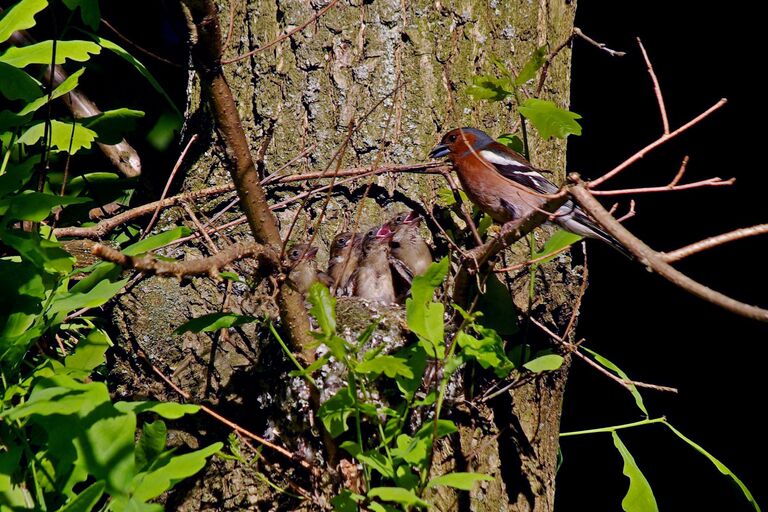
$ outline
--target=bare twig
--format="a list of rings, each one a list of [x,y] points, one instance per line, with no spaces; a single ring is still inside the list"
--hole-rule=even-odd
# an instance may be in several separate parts
[[[181,262],[170,262],[159,260],[151,255],[133,256],[126,255],[120,251],[108,246],[96,244],[92,250],[93,254],[103,259],[117,264],[127,269],[135,269],[152,274],[175,277],[180,279],[185,276],[206,275],[217,278],[221,268],[235,261],[248,257],[255,257],[261,266],[267,267],[267,270],[280,267],[277,256],[273,250],[261,244],[253,242],[243,242],[232,245],[209,257]]]
[[[666,133],[640,150],[617,166],[600,177],[588,183],[588,188],[592,189],[597,186],[612,178],[656,148],[660,146],[669,140],[684,132],[704,119],[722,107],[727,103],[727,99],[722,98],[708,109],[674,131],[670,133]]]
[[[638,36],[637,41],[647,67],[647,69],[653,83],[654,90],[659,108],[663,127],[663,133],[667,136],[670,132],[670,127],[667,113],[659,82],[645,48],[640,38]]]
[[[724,180],[718,177],[714,177],[708,179],[681,185],[675,185],[669,184],[664,186],[652,187],[644,187],[623,189],[591,191],[594,196],[609,196],[664,192],[688,190],[693,189],[707,187],[729,186],[735,184],[735,178]]]
[[[267,44],[251,51],[231,59],[222,61],[222,64],[227,65],[247,58],[255,54],[268,49],[299,32],[303,30],[312,23],[317,20],[338,3],[338,0],[332,0],[329,4],[316,13],[304,23],[280,36]]]
[[[160,198],[160,203],[165,198],[172,182],[192,144],[198,139],[198,135],[194,134],[190,139],[184,149],[179,156],[167,180]],[[159,203],[143,232],[140,238],[144,238],[150,231],[154,225],[161,207]]]
[[[142,53],[158,61],[176,68],[182,68],[183,66],[177,63],[162,57],[140,46],[133,40],[125,36],[120,32],[104,18],[101,18],[101,22],[124,42]]]
[[[660,253],[660,257],[667,263],[678,261],[692,255],[723,244],[737,240],[757,235],[768,233],[768,224],[762,224],[739,229],[702,240],[670,252]]]
[[[608,48],[605,44],[598,42],[585,34],[576,26],[573,31],[574,35],[579,37],[590,44],[607,53],[613,57],[621,57],[626,55],[626,52],[618,51]]]
[[[633,199],[631,200],[630,201],[630,207],[627,213],[624,215],[618,218],[617,219],[618,222],[623,222],[635,216],[636,214],[636,204],[634,199]]]
[[[760,321],[768,322],[768,310],[756,306],[745,304],[701,284],[675,269],[667,263],[662,255],[651,248],[631,233],[612,217],[595,198],[581,181],[578,175],[573,174],[569,177],[572,184],[568,186],[569,193],[579,204],[588,213],[610,234],[622,243],[626,249],[651,270],[661,275],[677,286],[711,303],[737,314]]]
[[[181,202],[224,193],[234,191],[235,187],[231,182],[226,184],[190,192],[142,205],[112,217],[102,220],[94,226],[86,227],[69,227],[57,228],[52,232],[57,238],[72,237],[95,239],[101,239],[118,226],[137,218],[151,213],[157,209],[177,205]]]

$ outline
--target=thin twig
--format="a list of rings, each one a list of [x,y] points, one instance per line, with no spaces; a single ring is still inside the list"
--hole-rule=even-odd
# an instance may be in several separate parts
[[[680,288],[698,297],[724,309],[743,316],[768,323],[768,310],[755,306],[743,303],[721,293],[711,289],[680,272],[668,264],[662,255],[652,249],[641,240],[636,237],[611,216],[596,199],[582,182],[577,174],[572,174],[569,178],[572,184],[568,186],[568,191],[578,204],[598,222],[604,230],[615,238],[642,263]]]
[[[127,269],[135,269],[161,276],[172,276],[180,279],[185,276],[202,275],[208,275],[214,278],[218,278],[219,271],[226,265],[243,258],[250,257],[256,257],[260,265],[269,268],[279,267],[277,256],[271,248],[254,242],[242,242],[230,246],[222,250],[213,256],[180,262],[170,262],[159,260],[151,255],[129,256],[120,251],[108,246],[97,244],[93,247],[92,252],[97,257],[117,264]]]
[[[660,253],[660,257],[667,263],[678,261],[692,255],[723,244],[737,240],[757,235],[768,233],[768,224],[761,224],[745,228],[738,229],[733,231],[708,238],[691,244],[676,250],[664,253]]]
[[[320,10],[304,23],[282,35],[265,45],[246,53],[228,60],[223,60],[222,64],[227,65],[247,58],[255,54],[268,49],[299,32],[321,17],[334,6],[336,5],[339,0],[332,0],[329,4]]]
[[[621,217],[617,218],[617,221],[621,223],[635,216],[636,214],[636,203],[634,199],[630,199],[630,207],[627,213]]]
[[[598,42],[585,34],[576,26],[573,31],[574,34],[590,44],[607,53],[613,57],[621,57],[626,55],[626,52],[618,51],[608,48],[605,44]]]
[[[648,72],[652,80],[655,94],[659,108],[663,127],[663,133],[667,136],[670,132],[670,127],[663,97],[659,82],[645,48],[640,38],[638,36],[637,41],[647,67]]]
[[[174,166],[167,180],[159,201],[165,199],[172,182],[192,144],[198,139],[198,135],[194,134],[190,139],[174,165]],[[158,204],[149,222],[143,231],[140,238],[144,238],[150,231],[154,225],[160,210],[162,207]]]
[[[183,68],[184,66],[170,60],[164,58],[140,46],[133,40],[126,37],[105,19],[101,17],[101,22],[109,29],[120,39],[125,43],[148,56],[165,64],[178,68]]]
[[[664,134],[660,137],[640,150],[617,166],[600,177],[588,183],[588,188],[592,189],[597,186],[612,178],[656,148],[660,146],[669,140],[684,132],[727,104],[727,99],[722,98],[708,109],[674,131],[668,134]]]
[[[714,177],[708,179],[681,185],[673,185],[669,184],[664,186],[631,188],[626,189],[606,190],[591,190],[592,194],[596,196],[610,196],[665,192],[688,190],[692,189],[708,187],[729,186],[735,184],[735,178],[731,178],[724,180],[718,177]]]

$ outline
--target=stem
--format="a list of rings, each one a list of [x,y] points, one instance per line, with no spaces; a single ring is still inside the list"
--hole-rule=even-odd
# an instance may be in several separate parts
[[[306,370],[296,358],[277,332],[272,321],[269,321],[268,323],[270,331],[273,335],[287,356],[291,361],[309,382],[316,388],[318,388],[317,384],[310,374],[306,373],[305,370]]]
[[[364,447],[362,438],[361,419],[357,393],[356,377],[348,359],[345,361],[349,376],[349,387],[355,406],[355,422],[357,441],[361,451],[364,451]],[[362,464],[366,485],[366,489],[370,489],[370,469],[367,464]]]
[[[629,423],[606,427],[585,430],[560,433],[560,437],[565,437],[598,433],[608,433],[623,429],[647,425],[657,423],[666,423],[666,417],[660,417],[658,418],[641,420],[636,422]]]

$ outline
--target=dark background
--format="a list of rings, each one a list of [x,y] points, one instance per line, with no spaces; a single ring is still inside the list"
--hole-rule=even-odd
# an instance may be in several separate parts
[[[626,225],[654,248],[667,251],[724,231],[768,221],[765,211],[766,168],[763,128],[768,113],[763,100],[764,82],[756,76],[764,63],[761,18],[740,5],[704,9],[701,2],[652,0],[644,2],[579,1],[577,24],[586,34],[628,55],[615,59],[580,40],[574,43],[572,109],[582,115],[583,135],[569,140],[569,170],[580,171],[585,178],[596,178],[660,135],[661,123],[650,80],[634,38],[642,37],[660,79],[673,129],[727,96],[729,105],[608,183],[608,187],[665,185],[676,172],[684,155],[691,155],[686,180],[692,181],[714,176],[738,178],[734,187],[638,196],[638,215]],[[768,489],[761,471],[768,453],[762,416],[767,386],[762,378],[768,335],[767,327],[720,310],[681,291],[599,243],[589,243],[590,285],[584,301],[577,334],[588,339],[588,345],[621,367],[634,379],[677,387],[680,395],[643,391],[652,418],[666,415],[672,424],[716,456],[746,483],[760,504],[768,503]],[[663,426],[653,425],[619,432],[652,486],[661,510],[752,510],[733,482]],[[621,474],[622,463],[608,433],[563,439],[564,461],[558,477],[557,509],[561,511],[618,511],[629,481]],[[765,265],[768,237],[742,241],[694,257],[678,266],[695,278],[743,301],[768,307],[768,276]],[[627,391],[577,360],[566,392],[563,432],[635,421],[642,418]],[[129,13],[117,2],[103,2],[104,17],[141,45],[184,65],[183,26],[172,2],[152,2],[153,8]],[[111,108],[132,97],[148,114],[141,127],[149,131],[165,104],[146,107],[142,103],[158,96],[118,58],[102,55],[104,70],[121,69],[130,79],[114,81],[108,88],[92,87],[97,100]],[[186,72],[138,54],[178,103],[183,106]],[[152,168],[144,171],[161,175],[157,182],[141,186],[161,189],[178,151],[158,151],[135,141]],[[141,189],[140,195],[155,197],[160,190]],[[108,38],[122,42],[105,29]]]
[[[726,96],[730,102],[714,115],[606,184],[606,188],[664,185],[675,175],[685,154],[691,156],[686,181],[695,181],[713,176],[737,178],[736,186],[638,196],[637,216],[625,225],[656,249],[667,251],[715,234],[767,221],[765,143],[762,127],[767,113],[762,79],[755,78],[765,63],[762,22],[743,5],[706,7],[700,2],[619,2],[579,1],[576,24],[587,34],[614,49],[628,51],[624,58],[613,58],[580,40],[575,43],[573,58],[572,109],[583,116],[583,136],[569,139],[569,170],[578,170],[585,178],[596,178],[660,135],[662,128],[653,89],[635,39],[641,36],[659,77],[673,130]],[[679,395],[642,391],[652,417],[666,415],[671,423],[718,458],[745,482],[761,506],[768,502],[764,464],[768,451],[763,418],[766,386],[763,376],[768,327],[739,317],[696,299],[598,243],[589,244],[590,279],[577,334],[590,340],[587,345],[614,362],[636,380],[678,387]],[[619,432],[621,437],[650,482],[661,510],[752,510],[737,487],[705,459],[659,424]],[[558,477],[557,510],[618,510],[628,483],[609,433],[563,439],[562,448],[565,460]],[[677,267],[704,283],[748,303],[768,306],[766,259],[768,236],[739,242],[688,259]],[[624,423],[642,419],[628,392],[577,360],[568,384],[562,426],[567,431]]]

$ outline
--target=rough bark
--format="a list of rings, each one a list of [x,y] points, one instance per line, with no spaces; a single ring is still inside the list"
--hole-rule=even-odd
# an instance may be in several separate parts
[[[570,35],[576,3],[563,0],[488,2],[379,1],[372,3],[342,1],[311,26],[262,53],[224,68],[260,174],[267,175],[311,145],[316,146],[292,172],[323,170],[346,138],[352,120],[357,128],[343,157],[342,167],[422,161],[441,133],[456,126],[477,126],[495,135],[511,131],[518,117],[508,105],[474,101],[463,92],[473,76],[492,72],[491,56],[497,56],[518,71],[535,48],[547,44],[552,49]],[[264,327],[247,326],[232,332],[227,340],[210,334],[172,336],[172,330],[189,318],[221,309],[227,285],[202,278],[181,282],[152,277],[135,286],[116,309],[120,342],[112,375],[120,394],[179,399],[149,376],[145,362],[135,356],[137,347],[197,400],[211,402],[230,417],[258,434],[274,438],[322,468],[325,460],[315,428],[309,426],[307,387],[286,375],[290,367]],[[487,472],[496,478],[469,493],[432,495],[437,510],[552,510],[560,412],[567,368],[520,386],[493,401],[465,410],[458,404],[450,414],[461,426],[460,435],[439,447],[434,471],[457,469]],[[216,462],[168,498],[168,506],[179,510],[297,509],[297,501],[274,492],[249,469],[231,461]],[[225,59],[263,45],[310,18],[326,2],[249,0],[246,4],[218,2],[225,33],[231,7],[235,8],[233,33]],[[190,81],[187,132],[203,136],[185,179],[184,189],[193,190],[229,181],[227,162],[206,105],[201,104],[199,76]],[[369,199],[363,200],[362,227],[370,226],[400,209],[431,203],[444,183],[438,176],[395,175],[376,177]],[[577,273],[565,261],[546,264],[533,304],[529,306],[526,274],[511,282],[519,309],[561,324],[567,319]],[[325,261],[329,241],[351,217],[367,179],[334,194],[317,234],[321,263]],[[231,285],[227,308],[241,313],[278,317],[267,282]],[[292,480],[307,488],[335,480],[332,472],[315,477],[264,451],[270,465],[258,467],[279,485]],[[560,53],[550,70],[542,96],[566,107],[569,101],[570,49]],[[561,141],[542,141],[531,133],[531,154],[534,165],[553,170],[561,181],[565,170],[565,144]],[[227,435],[226,429],[200,418],[178,427],[177,442],[193,445]],[[313,230],[322,201],[314,199],[299,220],[291,238],[298,242]],[[340,317],[341,326],[365,325],[372,312],[349,306]],[[267,188],[269,202],[288,198],[312,183]],[[403,321],[394,310],[378,336],[395,336]],[[191,257],[209,252],[202,243],[170,251],[168,255]],[[190,222],[179,209],[165,212],[159,227]],[[231,195],[195,207],[209,216],[231,199]],[[249,236],[245,228],[214,240],[223,246]],[[285,238],[294,210],[278,212],[280,235]],[[508,263],[525,257],[527,248],[522,244],[508,253]],[[244,277],[253,270],[247,260],[233,266]],[[381,105],[365,118],[365,113],[387,95]],[[313,505],[323,506],[322,496]]]

